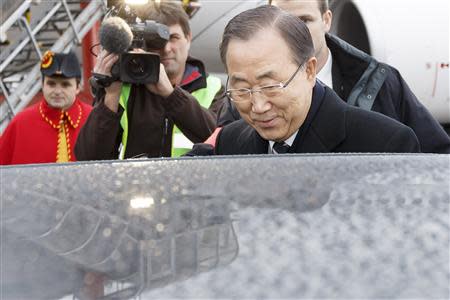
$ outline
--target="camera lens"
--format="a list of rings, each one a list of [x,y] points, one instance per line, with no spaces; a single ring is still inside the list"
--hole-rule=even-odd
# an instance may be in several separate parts
[[[158,82],[159,76],[159,66],[160,62],[159,55],[148,53],[133,53],[129,52],[121,55],[120,62],[120,78],[121,82],[139,84],[154,83]]]
[[[141,79],[145,78],[149,72],[148,67],[148,66],[143,58],[138,56],[135,56],[130,58],[127,63],[126,69],[127,69],[130,76],[138,80]]]

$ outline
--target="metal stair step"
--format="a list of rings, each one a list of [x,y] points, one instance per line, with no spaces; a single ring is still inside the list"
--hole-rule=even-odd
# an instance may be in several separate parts
[[[65,52],[72,48],[95,24],[104,15],[104,5],[102,1],[78,1],[55,0],[51,1],[42,1],[30,7],[32,14],[31,23],[20,21],[22,28],[16,25],[11,27],[8,33],[15,32],[11,37],[16,39],[8,45],[1,46],[0,63],[0,91],[5,99],[0,105],[0,133],[5,129],[12,116],[23,109],[39,91],[41,87],[39,64],[42,53],[47,50],[58,52]],[[81,9],[81,2],[88,3],[85,8]],[[27,29],[28,25],[29,32],[19,29]],[[66,10],[70,11],[70,15],[67,14]]]

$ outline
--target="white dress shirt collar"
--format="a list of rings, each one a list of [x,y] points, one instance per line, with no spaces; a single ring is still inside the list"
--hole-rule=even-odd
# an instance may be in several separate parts
[[[320,81],[326,85],[331,88],[333,88],[332,75],[332,64],[333,60],[332,55],[329,49],[328,50],[328,57],[326,62],[324,66],[317,75],[317,77]]]

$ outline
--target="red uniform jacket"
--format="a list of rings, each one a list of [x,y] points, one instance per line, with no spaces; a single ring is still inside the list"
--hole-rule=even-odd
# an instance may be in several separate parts
[[[70,161],[77,161],[73,151],[77,137],[81,128],[84,124],[92,108],[91,106],[76,99],[73,105],[66,111],[49,107],[43,98],[41,101],[19,113],[15,117],[8,126],[0,138],[0,165],[17,164],[42,163],[49,163],[56,162],[59,128],[60,120],[64,117],[68,120],[66,128],[69,134],[66,134]]]

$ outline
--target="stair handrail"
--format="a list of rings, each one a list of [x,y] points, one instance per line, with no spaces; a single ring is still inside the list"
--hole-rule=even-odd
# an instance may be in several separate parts
[[[9,107],[13,108],[12,113],[20,111],[27,106],[31,100],[39,91],[41,87],[40,72],[40,65],[36,64],[28,73],[24,80],[19,85],[8,97],[8,101],[4,101],[0,106],[1,117],[0,122],[0,133],[4,131],[10,120],[10,115],[11,115]],[[104,13],[105,7],[103,1],[90,1],[88,5],[84,8],[74,21],[74,27],[75,28],[69,27],[51,48],[52,51],[57,52],[68,52],[74,44],[75,40],[74,28],[80,39],[82,39],[90,29],[94,26],[97,21],[101,19]],[[6,113],[2,113],[5,109]]]

